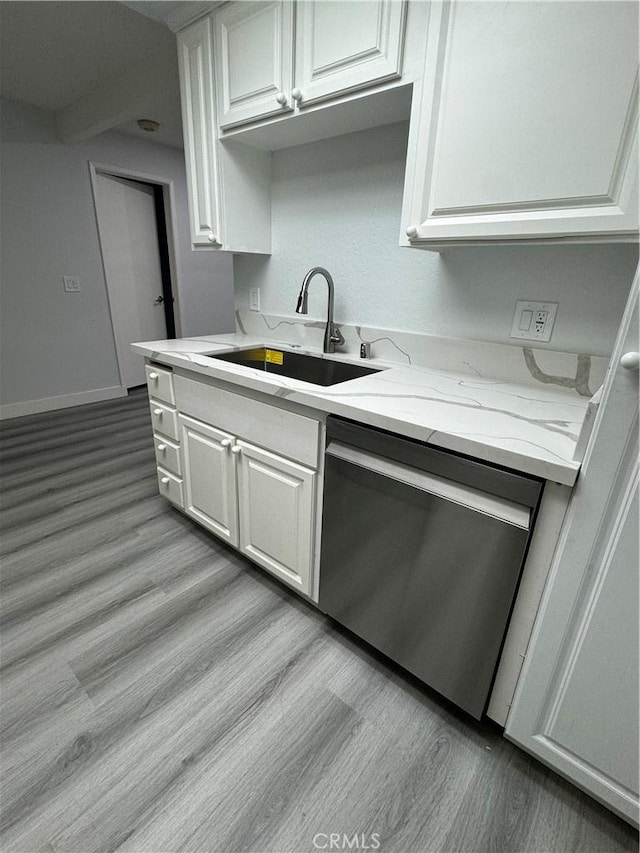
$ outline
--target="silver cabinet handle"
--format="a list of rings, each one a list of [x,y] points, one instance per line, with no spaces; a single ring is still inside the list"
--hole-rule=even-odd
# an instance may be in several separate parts
[[[163,413],[161,409],[154,409],[153,414],[155,415],[153,416],[161,417]]]
[[[166,449],[166,445],[163,443],[161,443],[157,445],[157,450],[160,452],[164,452]]]
[[[161,295],[157,297],[153,302],[154,305],[159,305],[163,303],[164,301],[164,297]]]
[[[236,455],[240,454],[241,452],[241,447],[237,445],[235,445],[235,446],[231,448],[231,452]]]
[[[220,443],[223,448],[227,448],[231,446],[232,442],[231,439],[222,439]]]
[[[170,480],[169,477],[165,477],[167,476],[161,478],[161,483],[165,485],[168,484],[169,484]]]
[[[149,379],[153,380],[157,380],[159,376],[158,373],[154,372],[150,372],[149,375]]]

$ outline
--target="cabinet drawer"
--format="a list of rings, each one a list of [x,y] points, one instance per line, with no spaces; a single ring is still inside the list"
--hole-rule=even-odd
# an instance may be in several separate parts
[[[289,459],[309,466],[314,469],[318,468],[319,421],[242,395],[178,375],[174,377],[177,406],[181,412],[255,444],[264,447]]]
[[[154,443],[157,463],[161,467],[180,477],[182,473],[180,461],[179,446],[165,438],[165,436],[154,434]]]
[[[180,507],[184,507],[183,488],[182,480],[158,466],[157,471],[159,490],[161,495]]]
[[[161,433],[177,441],[179,437],[178,428],[177,415],[175,410],[160,402],[154,399],[150,399],[150,404],[153,428],[154,432]]]
[[[170,371],[159,368],[154,365],[145,364],[145,370],[150,397],[166,402],[173,406],[175,405],[175,397],[173,383],[173,375]]]

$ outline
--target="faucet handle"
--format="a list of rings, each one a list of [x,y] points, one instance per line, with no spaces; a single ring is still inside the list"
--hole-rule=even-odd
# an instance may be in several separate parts
[[[340,330],[336,326],[332,324],[331,328],[330,339],[331,343],[335,345],[345,345],[345,339]]]

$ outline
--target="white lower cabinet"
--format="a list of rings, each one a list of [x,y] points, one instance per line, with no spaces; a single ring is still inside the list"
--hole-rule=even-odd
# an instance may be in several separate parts
[[[230,433],[183,414],[179,414],[183,460],[184,494],[184,508],[186,513],[212,532],[235,547],[289,585],[307,595],[311,595],[314,553],[316,471],[273,452],[245,441]]]
[[[238,519],[236,479],[234,457],[230,451],[234,441],[234,436],[193,419],[180,415],[181,435],[184,461],[185,511],[212,532],[237,547],[238,543]]]
[[[240,519],[240,550],[258,563],[289,584],[305,592],[310,588],[313,549],[314,501],[316,473],[310,469],[248,443],[239,441],[233,449],[239,448],[240,452],[236,455],[238,462],[238,484]]]

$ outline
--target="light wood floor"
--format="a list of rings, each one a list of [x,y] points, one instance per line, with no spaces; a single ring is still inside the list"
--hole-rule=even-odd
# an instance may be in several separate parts
[[[329,849],[330,833],[347,834],[354,850],[379,849],[384,853],[475,853],[636,851],[637,837],[630,827],[503,739],[492,723],[478,724],[403,676],[291,593],[189,521],[157,495],[150,423],[145,395],[137,391],[125,399],[2,423],[2,457],[2,850],[7,853],[116,851],[227,853]]]

